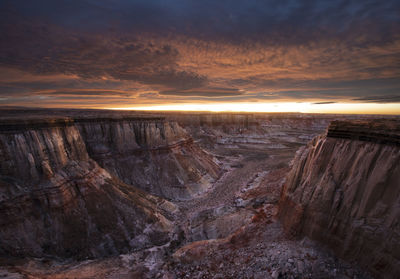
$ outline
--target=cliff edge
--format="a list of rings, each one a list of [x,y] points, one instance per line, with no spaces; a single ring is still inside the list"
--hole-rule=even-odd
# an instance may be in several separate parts
[[[400,149],[399,141],[400,133],[400,122],[396,120],[364,120],[362,121],[335,121],[331,123],[326,134],[315,138],[306,146],[297,152],[292,169],[288,176],[282,192],[279,208],[279,217],[287,233],[293,236],[307,236],[320,242],[334,250],[336,254],[350,261],[355,261],[369,270],[378,278],[395,278],[400,272]]]
[[[212,156],[196,146],[190,136],[177,124],[158,117],[49,117],[0,119],[0,255],[24,257],[29,256],[39,257],[51,256],[83,258],[107,256],[169,243],[176,238],[177,229],[174,224],[178,210],[176,206],[163,198],[189,198],[207,187],[207,175],[211,180],[219,176],[219,168]]]
[[[175,206],[160,198],[155,197],[121,181],[102,168],[89,156],[84,142],[77,128],[70,121],[58,120],[37,122],[32,126],[27,122],[12,126],[0,126],[0,255],[25,257],[30,256],[40,257],[47,256],[73,257],[80,258],[106,256],[141,248],[164,244],[171,240],[173,232],[173,220],[170,216]]]

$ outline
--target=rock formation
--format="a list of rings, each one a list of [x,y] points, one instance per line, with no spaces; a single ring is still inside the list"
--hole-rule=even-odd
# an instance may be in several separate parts
[[[393,276],[397,271],[398,217],[396,183],[398,179],[398,124],[393,121],[377,121],[333,122],[326,136],[318,137],[307,147],[299,151],[289,178],[284,179],[291,167],[289,163],[298,148],[303,146],[337,116],[266,114],[236,114],[115,112],[91,110],[28,110],[4,112],[0,109],[0,276],[16,276],[34,278],[217,278],[372,278],[352,260],[357,260],[363,265],[371,266],[377,277]],[[324,243],[350,262],[337,258],[315,240],[287,238],[277,217],[279,205],[279,215],[288,234],[305,235]],[[286,183],[285,189],[280,200],[282,186]]]
[[[196,146],[182,128],[174,123],[167,122],[159,118],[150,119],[82,118],[50,118],[48,119],[10,120],[0,123],[0,254],[20,256],[54,256],[79,258],[105,256],[168,243],[175,237],[174,216],[177,212],[176,206],[160,197],[156,197],[137,188],[146,177],[151,192],[170,197],[189,196],[199,190],[194,185],[202,179],[206,171],[218,177],[218,167],[214,162],[212,157]],[[179,184],[167,180],[171,170],[177,176],[172,176]],[[179,190],[160,189],[163,185],[180,187]],[[186,188],[188,182],[193,183],[192,188]],[[146,160],[146,155],[152,158]],[[155,174],[148,174],[155,170]]]
[[[181,126],[185,127],[192,126],[198,127],[205,126],[212,127],[231,128],[233,127],[237,129],[249,128],[250,126],[258,124],[253,114],[247,113],[203,113],[205,112],[195,113],[194,112],[188,113],[183,112],[179,113],[175,112],[173,113],[164,113],[168,118],[178,122]]]
[[[279,216],[287,233],[291,235],[305,235],[323,243],[332,249],[340,256],[348,260],[356,261],[378,277],[387,278],[395,278],[400,272],[400,172],[400,150],[399,145],[400,125],[398,120],[333,121],[325,135],[317,137],[306,147],[300,149],[294,160],[294,164],[283,190],[279,208]]]
[[[127,184],[136,185],[147,192],[170,199],[188,199],[210,187],[212,182],[220,175],[220,169],[213,157],[194,144],[192,138],[176,122],[166,121],[162,118],[147,118],[128,117],[121,119],[110,118],[106,119],[84,119],[74,120],[86,144],[90,157],[97,161],[100,165],[114,175],[118,177]]]

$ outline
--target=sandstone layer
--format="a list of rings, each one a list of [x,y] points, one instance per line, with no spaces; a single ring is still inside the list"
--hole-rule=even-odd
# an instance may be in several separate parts
[[[338,121],[331,124],[326,135],[317,137],[305,147],[299,150],[281,196],[279,215],[286,232],[292,235],[305,235],[323,243],[334,250],[338,255],[348,260],[356,261],[378,277],[387,278],[396,278],[400,271],[400,149],[398,144],[400,124],[398,120],[363,121]]]
[[[47,257],[48,256],[73,257],[78,258],[108,256],[148,247],[167,244],[176,237],[174,218],[178,210],[175,205],[162,198],[151,195],[137,187],[149,188],[151,192],[170,197],[182,196],[189,197],[199,191],[195,186],[189,187],[186,182],[196,183],[203,179],[206,170],[218,177],[218,167],[211,156],[196,146],[182,128],[175,124],[159,118],[148,119],[84,118],[51,118],[5,121],[0,124],[0,255]],[[182,177],[176,176],[177,184],[173,184],[171,180],[158,182],[168,177],[170,169],[179,169]],[[141,175],[147,179],[147,184],[141,184],[142,180],[133,178]],[[163,186],[172,186],[181,188],[156,190]],[[145,171],[158,170],[152,177]],[[148,161],[143,160],[147,156],[152,156]]]
[[[112,118],[108,119],[82,119],[76,124],[86,144],[90,157],[97,161],[102,167],[128,184],[135,185],[148,192],[169,199],[188,199],[206,190],[220,174],[220,169],[214,158],[196,145],[186,131],[175,122],[166,121],[162,118],[148,119],[144,118],[140,119],[130,117],[116,120]]]

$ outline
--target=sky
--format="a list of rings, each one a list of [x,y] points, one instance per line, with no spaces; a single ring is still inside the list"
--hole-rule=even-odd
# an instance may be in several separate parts
[[[379,113],[400,114],[400,2],[396,0],[245,0],[34,0],[0,0],[0,106],[60,107],[69,108],[103,108],[181,110],[286,111],[343,113]]]

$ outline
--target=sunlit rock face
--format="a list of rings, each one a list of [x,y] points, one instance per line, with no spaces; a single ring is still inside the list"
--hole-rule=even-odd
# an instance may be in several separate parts
[[[299,150],[294,160],[294,164],[283,190],[280,203],[279,216],[287,232],[292,235],[306,235],[323,243],[331,248],[339,255],[350,260],[355,260],[370,270],[379,277],[394,278],[400,273],[400,222],[399,218],[400,214],[400,126],[398,121],[336,121],[331,124],[326,135],[318,136],[306,147]]]
[[[214,158],[196,145],[186,131],[175,122],[166,121],[162,118],[156,119],[125,118],[120,120],[110,119],[81,120],[77,126],[86,144],[89,155],[108,171],[128,184],[135,185],[148,192],[162,197],[175,200],[192,198],[208,189],[213,181],[220,176],[220,168]]]
[[[89,156],[86,145],[79,130],[71,119],[60,119],[45,121],[20,121],[16,123],[0,123],[0,254],[4,255],[41,257],[49,255],[80,258],[106,256],[126,252],[130,250],[166,244],[174,237],[173,216],[177,209],[173,204],[161,198],[153,196],[131,185],[126,184],[103,168]]]

